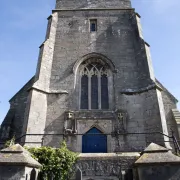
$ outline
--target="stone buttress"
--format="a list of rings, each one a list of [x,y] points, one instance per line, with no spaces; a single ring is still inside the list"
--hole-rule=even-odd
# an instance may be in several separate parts
[[[177,124],[179,115],[176,106],[177,100],[163,86],[154,76],[150,52],[150,45],[144,40],[140,21],[140,17],[131,6],[131,0],[56,0],[56,7],[49,16],[46,37],[40,48],[38,63],[35,76],[10,100],[11,107],[5,119],[2,124],[1,133],[1,140],[5,140],[15,135],[17,138],[21,136],[20,143],[30,146],[48,146],[59,147],[60,142],[64,139],[67,143],[69,149],[73,151],[82,153],[79,165],[83,171],[83,180],[99,176],[99,179],[103,179],[105,170],[108,177],[114,180],[123,178],[123,174],[130,168],[138,155],[134,152],[140,152],[152,142],[156,143],[170,149],[174,146],[168,142],[169,138],[161,134],[170,135],[172,127],[178,139],[178,131]],[[116,164],[121,167],[117,169]],[[88,158],[93,158],[93,162]],[[107,167],[107,162],[111,162]]]
[[[2,125],[1,132],[1,139],[5,140],[9,138],[14,134],[18,137],[23,136],[20,142],[35,146],[48,145],[56,147],[59,146],[59,142],[65,139],[70,149],[79,152],[83,152],[83,138],[92,130],[98,131],[104,135],[107,147],[105,151],[109,152],[140,151],[146,147],[149,143],[154,142],[170,148],[169,139],[158,132],[169,135],[172,127],[178,137],[177,124],[172,109],[176,109],[176,100],[155,78],[150,55],[149,44],[144,40],[140,21],[140,17],[131,6],[130,0],[116,0],[112,1],[108,0],[99,1],[91,0],[67,0],[57,0],[56,7],[52,12],[48,19],[48,26],[45,40],[40,48],[39,58],[36,73],[33,79],[24,86],[10,101],[11,107]],[[83,89],[83,75],[88,77],[87,93]],[[92,86],[94,81],[98,81],[98,88]],[[95,75],[98,80],[92,80]],[[102,85],[103,81],[107,85]],[[84,96],[88,98],[83,100]]]

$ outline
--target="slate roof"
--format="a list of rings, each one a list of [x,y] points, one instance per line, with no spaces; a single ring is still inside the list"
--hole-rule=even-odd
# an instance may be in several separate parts
[[[7,148],[0,151],[0,165],[21,165],[31,167],[40,168],[41,166],[41,164],[31,157],[31,154],[20,145],[18,144],[12,146]]]
[[[135,162],[136,167],[138,165],[142,165],[159,164],[180,164],[180,157],[179,157],[175,155],[170,151],[168,149],[153,143],[152,143],[142,152],[142,156]]]

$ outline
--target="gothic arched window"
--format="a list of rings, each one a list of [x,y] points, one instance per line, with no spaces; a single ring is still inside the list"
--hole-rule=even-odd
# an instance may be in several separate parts
[[[108,82],[108,78],[110,71],[108,67],[103,61],[99,59],[97,60],[92,60],[90,59],[81,64],[80,69],[80,109],[109,109],[109,97]]]

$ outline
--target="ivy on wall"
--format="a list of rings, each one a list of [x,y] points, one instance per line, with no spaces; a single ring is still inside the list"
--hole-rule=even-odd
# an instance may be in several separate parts
[[[70,179],[73,173],[73,166],[75,163],[77,159],[78,154],[70,151],[67,147],[65,142],[62,142],[60,148],[45,147],[33,148],[28,148],[28,150],[32,155],[42,166],[39,176],[38,180],[45,180],[53,176],[53,180],[65,180]]]

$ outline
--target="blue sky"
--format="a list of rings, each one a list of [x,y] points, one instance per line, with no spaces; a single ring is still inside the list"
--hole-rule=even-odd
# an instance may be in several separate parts
[[[9,108],[8,100],[35,74],[36,67],[39,49],[39,46],[44,40],[47,22],[46,18],[51,14],[51,10],[55,7],[55,0],[0,0],[0,19],[1,23],[0,30],[0,123],[4,118]],[[156,77],[160,80],[171,93],[180,100],[180,80],[179,76],[180,64],[179,58],[180,50],[180,13],[179,9],[180,5],[180,0],[132,0],[132,5],[141,16],[141,20],[145,39],[151,46],[151,53]]]

